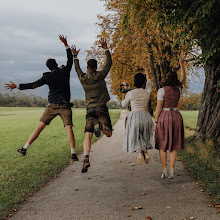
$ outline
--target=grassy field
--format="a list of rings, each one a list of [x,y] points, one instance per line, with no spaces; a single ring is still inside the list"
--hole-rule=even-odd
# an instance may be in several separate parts
[[[46,127],[35,143],[33,143],[29,149],[26,156],[22,157],[16,153],[16,150],[25,144],[28,138],[39,122],[40,117],[45,109],[43,108],[14,108],[0,107],[0,188],[0,219],[7,216],[13,210],[17,208],[17,204],[23,200],[42,186],[50,179],[55,177],[70,161],[70,149],[66,133],[61,118],[57,117],[51,122],[50,126]],[[85,120],[86,109],[73,109],[73,114],[74,132],[76,140],[76,149],[77,153],[81,152],[83,147]],[[110,110],[110,112],[112,123],[115,123],[119,117],[121,110]],[[94,136],[93,141],[98,140]]]

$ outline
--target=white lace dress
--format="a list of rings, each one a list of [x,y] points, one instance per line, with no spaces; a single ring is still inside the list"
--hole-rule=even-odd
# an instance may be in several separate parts
[[[148,111],[148,102],[150,95],[152,89],[151,80],[147,80],[146,87],[145,89],[141,88],[137,88],[128,92],[125,97],[124,101],[122,101],[122,107],[127,107],[130,102],[131,107],[131,111],[128,115],[126,119],[126,129],[124,137],[123,145],[123,149],[121,149],[125,152],[134,152],[139,149],[146,151],[147,150],[152,149],[153,131],[153,122],[150,114]]]

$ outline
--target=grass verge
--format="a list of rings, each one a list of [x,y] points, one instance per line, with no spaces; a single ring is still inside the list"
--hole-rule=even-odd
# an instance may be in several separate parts
[[[12,108],[0,107],[0,128],[1,132],[0,139],[0,219],[3,219],[17,209],[19,203],[25,200],[30,195],[46,184],[50,179],[55,178],[58,173],[67,165],[69,164],[71,154],[66,132],[60,117],[56,117],[46,129],[42,132],[37,141],[32,144],[26,156],[22,157],[15,152],[18,148],[26,143],[27,139],[37,125],[44,110],[43,108]],[[76,142],[76,149],[77,153],[81,152],[83,147],[85,121],[86,109],[73,109],[73,115],[74,131]],[[116,122],[120,115],[121,110],[109,110],[112,121],[112,124]],[[94,137],[93,142],[99,138]]]
[[[209,194],[213,204],[220,204],[220,154],[219,147],[210,140],[195,142],[192,136],[186,138],[186,147],[184,151],[179,152],[178,156],[179,155],[182,161],[186,164],[188,169],[193,176],[203,187]]]

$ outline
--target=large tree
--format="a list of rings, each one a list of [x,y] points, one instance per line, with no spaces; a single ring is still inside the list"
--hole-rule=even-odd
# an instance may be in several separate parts
[[[165,79],[167,72],[174,69],[179,70],[178,58],[179,59],[180,52],[186,50],[177,43],[175,43],[180,31],[181,30],[170,31],[169,28],[161,28],[155,20],[154,17],[156,15],[155,6],[150,3],[150,1],[132,0],[115,0],[109,1],[105,0],[106,9],[111,12],[104,16],[98,16],[99,20],[98,24],[101,28],[101,32],[98,38],[104,37],[109,39],[111,50],[112,48],[113,65],[111,69],[110,76],[111,89],[112,93],[120,98],[121,94],[119,91],[119,85],[124,81],[130,84],[133,89],[133,77],[136,72],[141,70],[141,60],[149,60],[149,67],[153,81],[153,88],[152,97],[153,103],[155,106],[156,96],[156,92],[161,86],[161,82]],[[100,59],[100,52],[97,47],[97,41],[88,53],[88,57],[96,55]]]
[[[157,4],[160,9],[157,14],[158,23],[162,26],[170,26],[174,30],[177,28],[181,30],[178,41],[185,45],[189,45],[190,43],[195,42],[201,48],[202,52],[197,58],[197,64],[203,64],[205,72],[205,82],[198,119],[196,137],[201,138],[211,137],[216,140],[219,140],[220,134],[220,0],[193,0],[195,1],[187,0],[151,0],[152,4]]]

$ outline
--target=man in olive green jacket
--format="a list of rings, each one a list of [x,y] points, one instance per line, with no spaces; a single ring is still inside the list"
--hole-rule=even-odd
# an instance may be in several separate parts
[[[76,72],[85,92],[85,101],[87,110],[85,131],[84,148],[84,161],[82,169],[82,173],[87,172],[88,168],[90,165],[89,159],[89,155],[91,150],[91,140],[94,132],[97,137],[101,135],[101,131],[108,137],[112,137],[112,128],[111,121],[106,103],[110,100],[110,97],[106,85],[105,78],[110,70],[112,63],[111,55],[108,49],[107,44],[105,40],[101,40],[100,43],[102,48],[105,49],[106,59],[106,63],[101,71],[97,71],[97,61],[91,58],[87,63],[87,73],[85,73],[81,70],[77,56],[80,50],[76,50],[76,46],[72,47],[72,51],[74,55],[74,61]]]

